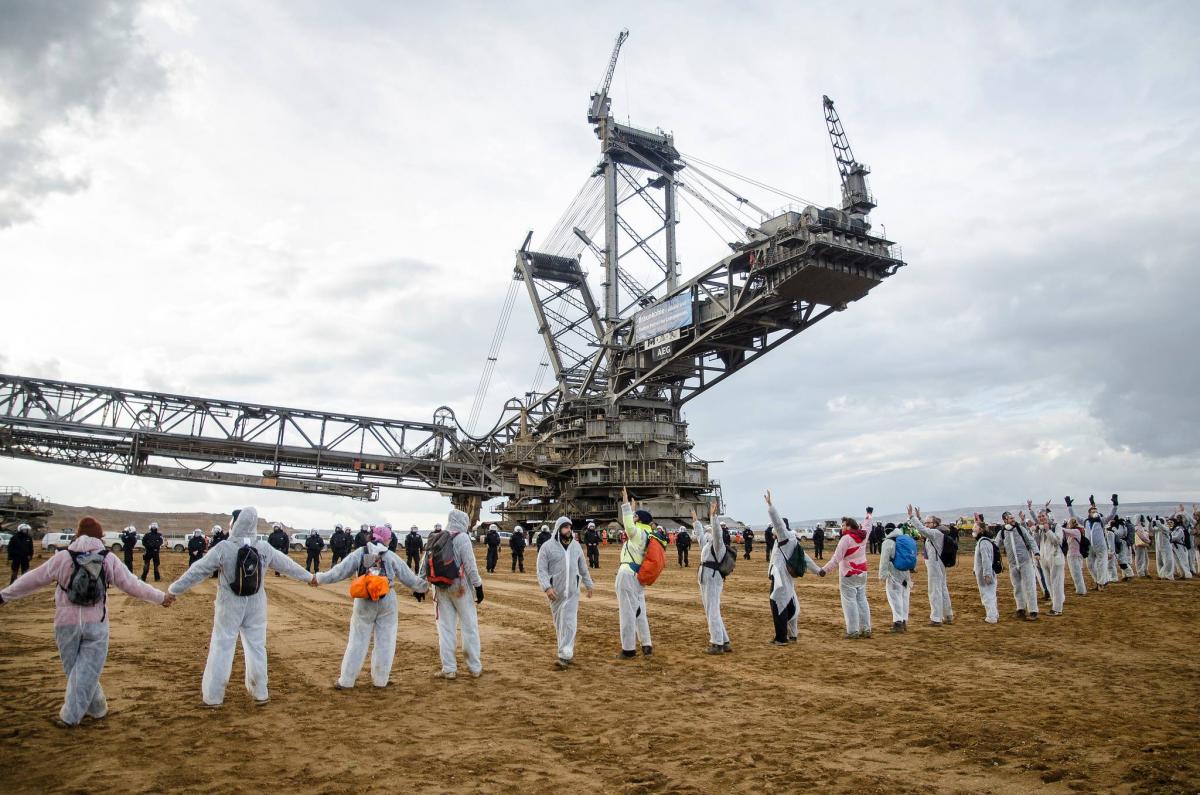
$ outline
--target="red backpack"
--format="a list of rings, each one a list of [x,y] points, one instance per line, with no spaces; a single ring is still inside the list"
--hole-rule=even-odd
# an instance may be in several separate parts
[[[665,567],[665,550],[667,543],[666,534],[661,534],[656,530],[648,530],[647,535],[646,547],[643,560],[637,572],[638,581],[644,586],[653,585]]]

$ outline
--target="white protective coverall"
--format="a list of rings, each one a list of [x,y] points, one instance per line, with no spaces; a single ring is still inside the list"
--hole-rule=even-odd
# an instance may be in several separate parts
[[[1134,572],[1137,577],[1149,577],[1149,550],[1151,543],[1151,537],[1149,529],[1144,522],[1140,522],[1135,526],[1133,543],[1134,553]]]
[[[1048,526],[1039,527],[1040,564],[1043,577],[1050,592],[1051,612],[1057,614],[1062,612],[1065,600],[1065,577],[1066,557],[1062,550],[1063,532],[1055,523],[1052,516],[1048,516]]]
[[[1009,563],[1008,569],[1017,609],[1030,616],[1038,614],[1037,593],[1038,588],[1037,571],[1038,563],[1035,559],[1035,554],[1040,555],[1028,529],[1010,517],[1010,523],[1002,524],[997,541],[1002,544]]]
[[[997,583],[993,563],[995,556],[999,555],[999,546],[990,538],[983,535],[976,535],[976,544],[973,559],[973,570],[976,580],[982,604],[985,610],[985,622],[995,625],[999,620],[999,614],[997,600]]]
[[[953,619],[953,611],[947,584],[946,569],[939,556],[946,536],[942,527],[928,528],[918,521],[915,527],[925,539],[923,546],[923,555],[926,564],[928,583],[928,596],[931,610],[930,621],[936,623],[951,623]]]
[[[715,567],[723,560],[727,549],[721,527],[706,526],[698,520],[694,529],[701,547],[700,562],[698,569],[698,582],[701,601],[705,612],[711,645],[720,646],[731,643],[723,621],[720,603],[724,585],[724,579]]]
[[[1200,545],[1197,544],[1196,532],[1200,512],[1193,514],[1193,518],[1189,518],[1185,515],[1181,517],[1185,525],[1189,530],[1189,538],[1190,544],[1188,548],[1189,554],[1189,564],[1191,572],[1195,575],[1200,574]]]
[[[1154,525],[1154,540],[1157,577],[1161,579],[1175,580],[1175,562],[1169,531],[1165,523],[1157,520]]]
[[[888,602],[892,612],[893,624],[908,622],[912,581],[912,572],[897,570],[893,564],[896,540],[904,531],[897,527],[885,536],[880,552],[878,578],[884,583]]]
[[[771,525],[777,534],[776,541],[768,566],[768,576],[771,584],[770,599],[774,613],[787,619],[787,640],[794,641],[798,636],[798,622],[800,614],[800,606],[796,595],[794,579],[788,571],[786,563],[787,558],[794,552],[794,545],[799,543],[796,533],[785,525],[775,506],[770,504],[768,510]],[[805,551],[806,571],[815,573],[820,567]]]
[[[1183,579],[1190,579],[1194,576],[1190,566],[1190,551],[1186,544],[1184,527],[1176,522],[1174,529],[1170,531],[1171,547],[1174,559],[1174,570],[1177,576]]]
[[[265,703],[268,699],[268,681],[266,648],[267,600],[262,574],[269,568],[301,582],[310,582],[312,575],[286,555],[273,548],[265,541],[255,541],[258,519],[256,508],[246,507],[241,510],[232,527],[230,539],[214,545],[202,559],[194,564],[167,589],[171,594],[180,595],[209,578],[214,571],[218,573],[213,626],[208,656],[202,680],[202,701],[209,706],[222,705],[231,672],[236,643],[240,637],[245,660],[245,686],[256,702]],[[230,587],[236,576],[238,551],[244,546],[254,546],[260,558],[260,583],[257,592],[249,596],[238,596]]]
[[[383,598],[373,601],[368,598],[354,598],[347,643],[337,684],[343,688],[353,688],[361,670],[373,637],[374,645],[371,655],[371,676],[373,685],[380,688],[387,687],[395,655],[398,617],[398,600],[394,583],[399,582],[412,592],[426,593],[429,584],[417,576],[401,558],[374,540],[355,550],[331,569],[317,575],[318,584],[324,585],[339,582],[359,575],[360,567],[380,576],[386,576],[393,586]]]
[[[1119,541],[1115,554],[1115,566],[1117,573],[1117,579],[1133,577],[1132,569],[1134,533],[1123,520],[1114,530],[1115,538]]]
[[[1087,591],[1086,582],[1083,571],[1083,557],[1080,551],[1080,541],[1083,536],[1083,529],[1067,527],[1061,531],[1068,542],[1067,564],[1075,590],[1077,595],[1086,595]]]
[[[482,589],[482,581],[478,570],[468,532],[469,518],[466,513],[455,509],[450,511],[444,532],[452,533],[451,544],[459,575],[451,585],[434,587],[435,612],[439,634],[439,648],[442,674],[457,674],[456,654],[458,629],[461,629],[462,643],[468,669],[473,676],[479,676],[482,672],[480,641],[474,589]],[[428,553],[420,566],[420,578],[428,579]],[[426,543],[426,551],[433,543],[435,532]]]
[[[1108,563],[1109,555],[1111,551],[1108,544],[1104,527],[1105,522],[1089,515],[1084,521],[1080,522],[1088,536],[1091,545],[1088,557],[1088,568],[1094,581],[1098,588],[1102,588],[1110,581]],[[1068,506],[1068,511],[1071,517],[1077,519],[1072,506]],[[1115,506],[1109,518],[1116,514]]]
[[[632,507],[627,502],[621,506],[622,523],[626,532],[627,540],[622,546],[619,566],[615,579],[615,591],[618,602],[620,639],[622,651],[628,653],[636,650],[639,640],[643,647],[652,647],[645,597],[645,588],[638,580],[634,566],[640,566],[644,559],[649,538],[648,526],[635,522]]]
[[[553,588],[556,598],[549,603],[556,632],[558,660],[568,662],[573,659],[578,622],[577,618],[581,587],[591,591],[594,585],[586,561],[584,551],[574,534],[570,543],[564,547],[560,534],[560,527],[571,522],[566,516],[556,519],[553,537],[539,548],[537,559],[537,578],[542,591]]]
[[[1105,527],[1105,538],[1110,552],[1107,563],[1107,571],[1110,582],[1120,582],[1121,580],[1118,564],[1116,548],[1117,531],[1110,525]]]

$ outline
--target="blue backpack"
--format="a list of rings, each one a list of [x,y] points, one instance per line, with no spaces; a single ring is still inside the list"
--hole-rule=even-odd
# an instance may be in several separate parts
[[[895,539],[895,548],[892,560],[893,565],[897,570],[911,572],[917,569],[917,548],[915,540],[910,535],[902,534]]]

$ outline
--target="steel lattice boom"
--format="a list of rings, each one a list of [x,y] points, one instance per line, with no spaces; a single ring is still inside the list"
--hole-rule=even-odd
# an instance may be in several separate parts
[[[483,500],[505,497],[501,512],[509,521],[540,522],[558,515],[614,518],[622,485],[662,521],[681,520],[720,493],[705,461],[693,455],[682,406],[801,332],[865,296],[904,265],[898,246],[873,231],[868,215],[876,205],[831,99],[823,97],[825,118],[842,182],[842,207],[792,206],[771,214],[680,154],[670,133],[615,122],[608,93],[627,30],[618,36],[599,90],[592,95],[587,117],[600,141],[600,161],[543,252],[530,249],[531,232],[517,253],[512,277],[525,285],[555,378],[554,387],[508,400],[495,427],[475,437],[463,431],[450,408],[439,408],[429,424],[0,375],[0,454],[145,476],[376,499],[380,486],[440,491],[477,517]],[[725,257],[681,283],[676,244],[680,199],[711,213],[734,237]],[[469,424],[472,428],[497,359],[516,285],[508,291]],[[586,250],[604,273],[598,303],[580,258]],[[604,240],[595,243],[602,219]]]

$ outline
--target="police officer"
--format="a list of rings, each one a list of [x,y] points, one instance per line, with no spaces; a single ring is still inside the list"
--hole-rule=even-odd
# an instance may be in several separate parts
[[[536,547],[540,550],[541,546],[552,538],[552,535],[548,524],[543,524],[536,539]]]
[[[681,526],[675,534],[675,544],[677,549],[678,563],[680,567],[689,567],[689,551],[692,544],[692,538],[690,532]]]
[[[338,562],[346,557],[349,551],[350,543],[350,539],[348,535],[341,524],[337,524],[329,542],[332,557],[331,566],[336,566]]]
[[[230,535],[219,525],[213,525],[211,529],[211,538],[208,547],[210,549],[222,541],[227,539]],[[214,579],[218,578],[219,572],[214,571],[213,576]]]
[[[824,529],[823,525],[817,525],[813,533],[814,557],[819,560],[823,559]]]
[[[390,539],[387,546],[389,552],[395,553],[398,547],[399,539],[389,522],[384,524],[390,535]]]
[[[321,553],[324,548],[325,544],[324,540],[318,532],[313,530],[307,538],[305,543],[307,554],[306,559],[305,570],[317,574],[320,570],[320,561]]]
[[[283,530],[282,525],[275,523],[272,527],[272,531],[268,537],[267,541],[270,546],[286,556],[289,550],[289,539],[287,533]],[[280,576],[279,571],[274,571],[276,577]]]
[[[360,527],[360,531],[354,536],[353,543],[353,549],[357,549],[361,547],[365,547],[371,539],[370,527],[366,524],[362,524]]]
[[[188,555],[188,567],[190,567],[204,556],[206,549],[206,544],[201,528],[196,528],[188,539],[187,549]]]
[[[30,525],[23,523],[18,526],[16,531],[11,538],[7,550],[7,554],[11,567],[11,575],[10,584],[20,576],[28,571],[34,551]]]
[[[155,581],[161,581],[159,570],[160,560],[160,549],[163,543],[163,538],[156,522],[151,522],[148,531],[142,538],[143,548],[143,570],[141,578],[145,582],[151,565],[153,566]]]
[[[413,525],[410,529],[409,533],[405,538],[404,543],[406,554],[406,562],[410,569],[417,571],[419,567],[421,555],[424,545],[424,540],[420,534],[417,526]]]
[[[743,534],[743,542],[744,552],[743,559],[748,560],[750,559],[754,540],[754,532],[751,528],[747,527]],[[725,527],[724,523],[722,523],[723,530]]]
[[[501,541],[497,526],[495,524],[491,524],[485,536],[485,543],[487,547],[486,570],[489,573],[494,573],[498,558],[498,552]]]
[[[129,525],[120,535],[125,566],[132,571],[134,564],[133,559],[136,546],[138,540],[138,536],[135,526]]]
[[[522,527],[517,525],[514,530],[509,542],[510,549],[512,557],[512,571],[517,572],[519,567],[521,573],[524,573],[524,553],[526,545],[526,538]]]
[[[583,535],[584,544],[586,549],[587,561],[590,568],[600,568],[599,546],[602,540],[594,522],[588,522],[586,529]]]

